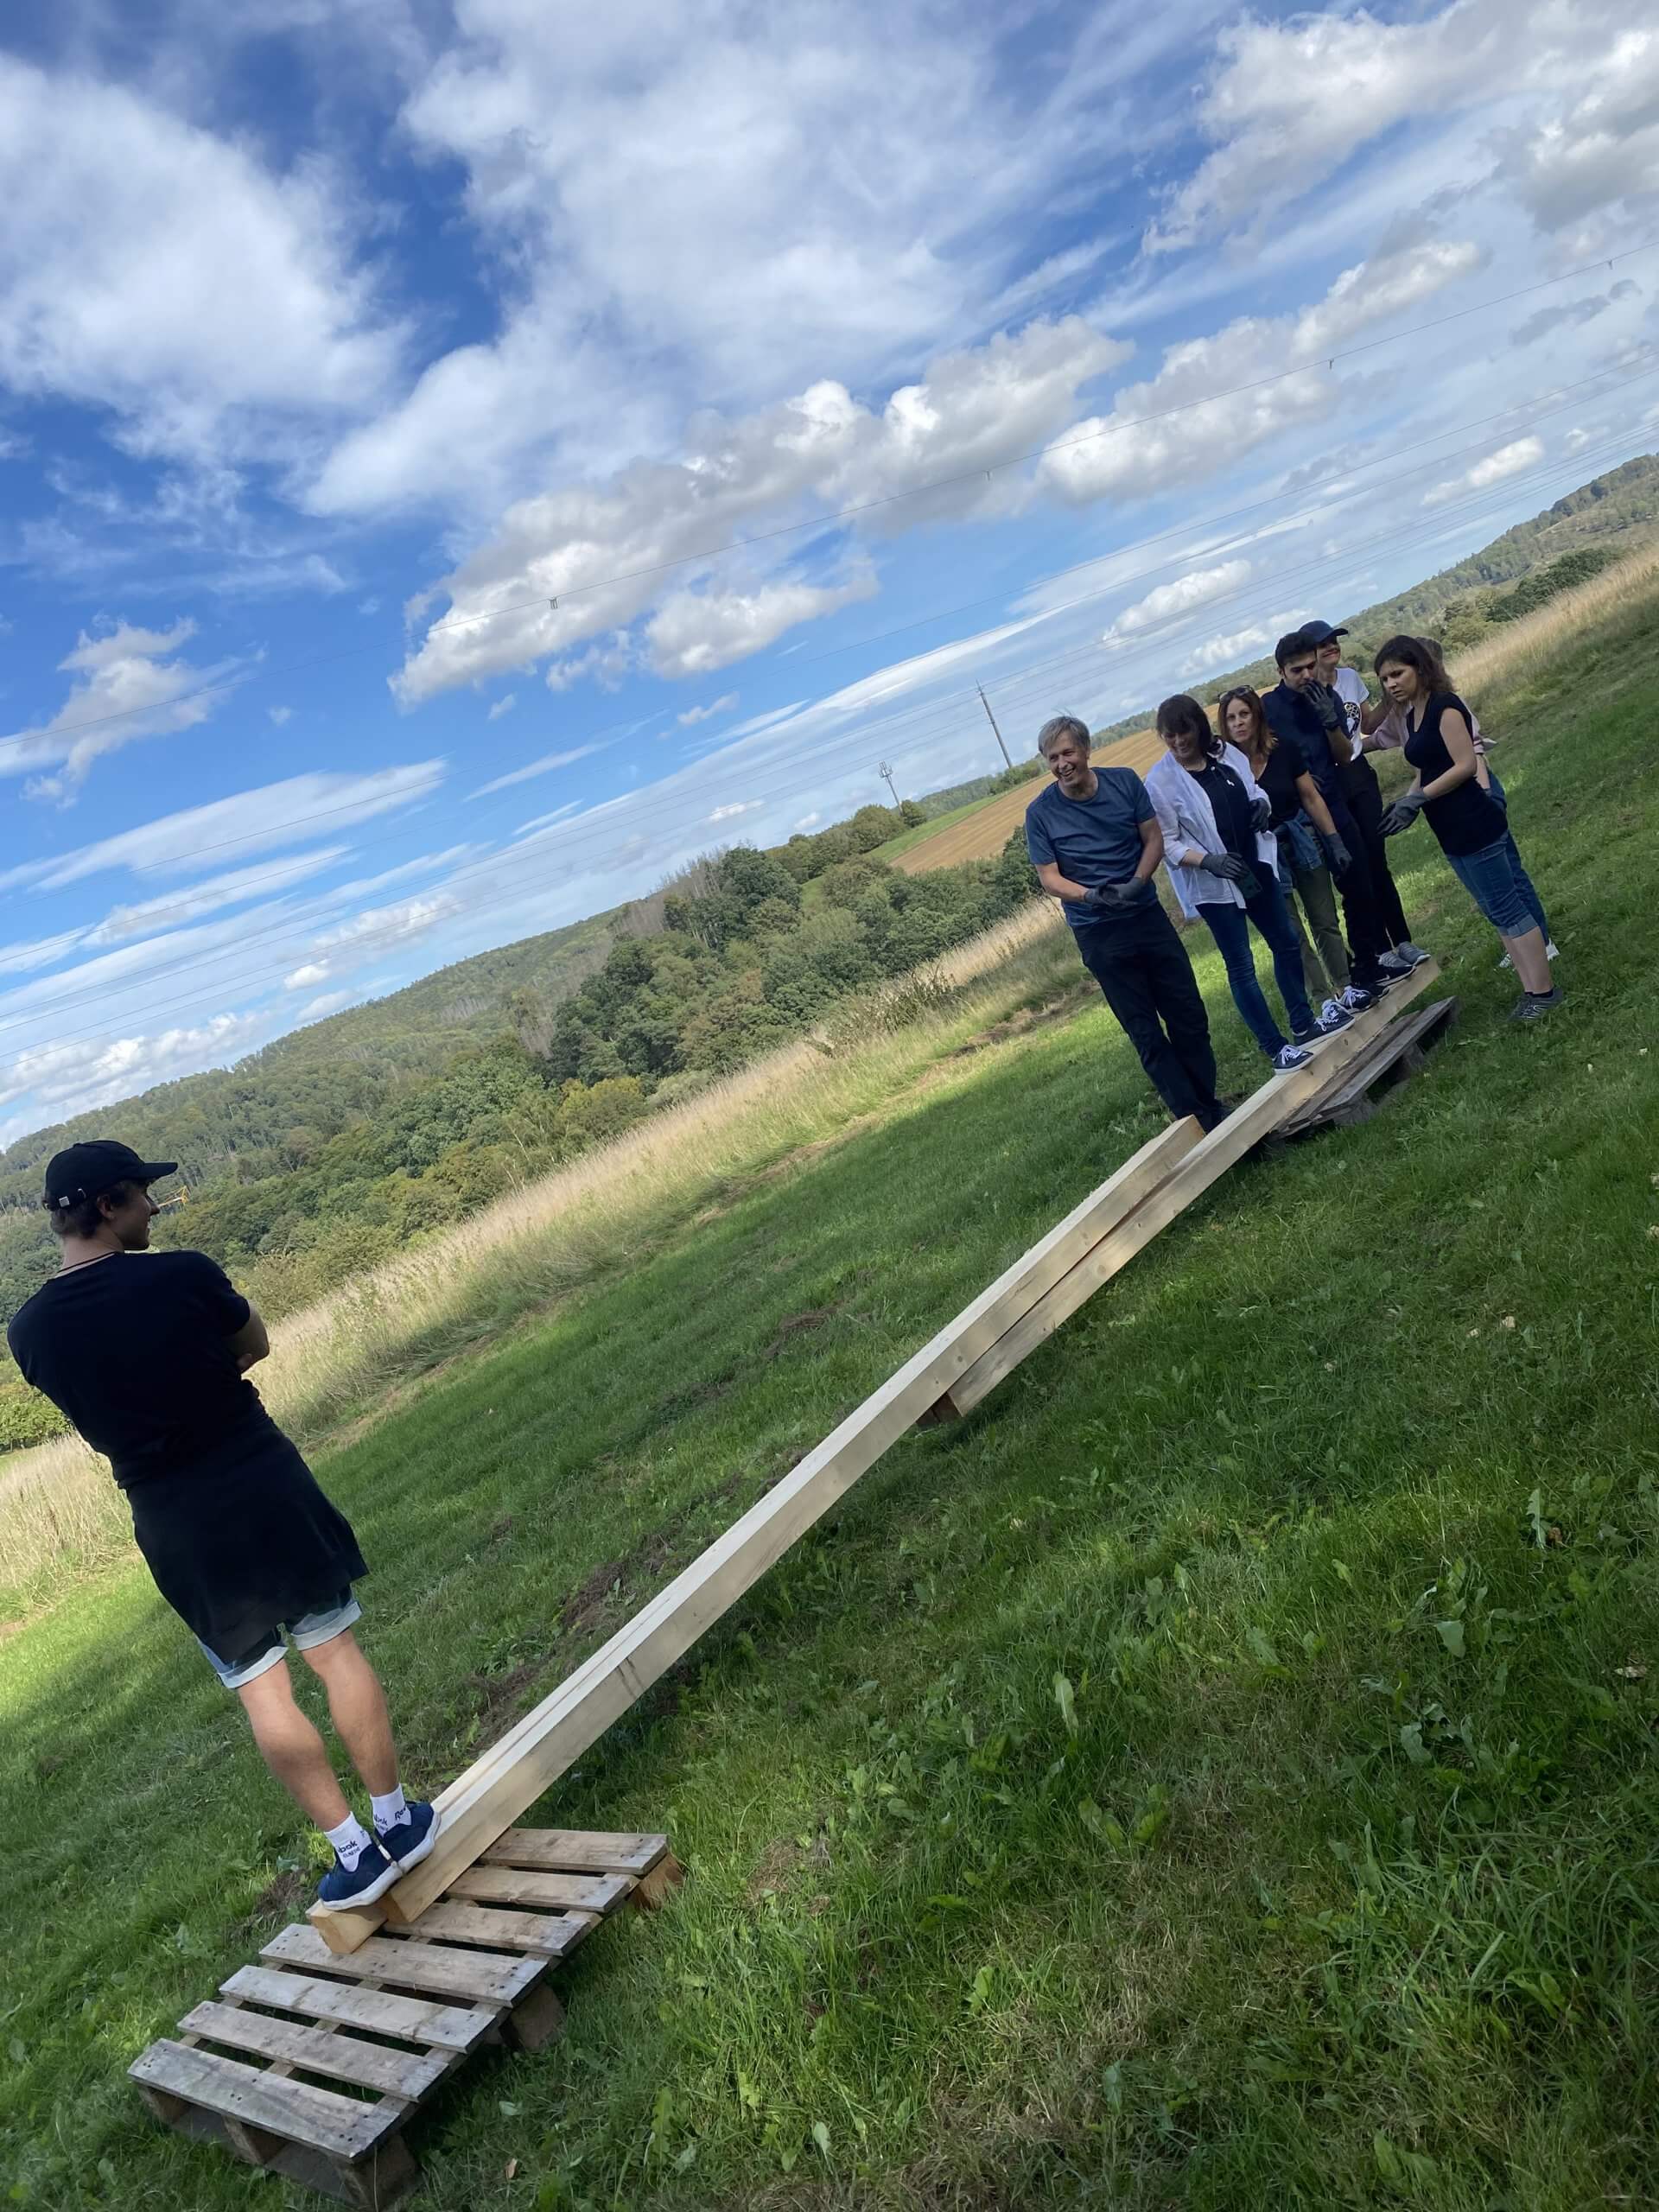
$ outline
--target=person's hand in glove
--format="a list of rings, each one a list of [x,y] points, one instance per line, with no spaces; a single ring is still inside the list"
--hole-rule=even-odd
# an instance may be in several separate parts
[[[1109,912],[1122,911],[1132,903],[1137,887],[1133,881],[1116,883],[1106,883],[1090,887],[1087,902],[1090,906]]]
[[[1229,853],[1224,853],[1218,855],[1206,855],[1201,864],[1205,872],[1230,881],[1240,882],[1249,872],[1245,862]]]
[[[1352,854],[1344,840],[1333,832],[1322,840],[1328,866],[1332,875],[1340,878],[1352,866]]]
[[[1271,802],[1265,797],[1256,798],[1251,804],[1251,826],[1257,833],[1267,830],[1271,815]]]
[[[1395,836],[1408,829],[1414,822],[1426,803],[1425,796],[1421,789],[1414,788],[1403,793],[1387,808],[1382,817],[1380,826],[1382,833],[1385,837]]]
[[[1347,726],[1342,702],[1337,693],[1328,686],[1314,681],[1305,687],[1305,696],[1314,709],[1323,728],[1326,732],[1339,731],[1346,737]]]

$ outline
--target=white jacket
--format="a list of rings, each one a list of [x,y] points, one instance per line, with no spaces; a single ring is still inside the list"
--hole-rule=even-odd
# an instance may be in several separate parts
[[[1206,855],[1222,856],[1225,850],[1210,802],[1197,779],[1167,751],[1144,777],[1164,839],[1166,867],[1179,904],[1186,918],[1195,918],[1199,904],[1245,903],[1236,885],[1227,878],[1210,873],[1200,864]],[[1250,802],[1266,798],[1241,751],[1224,742],[1218,760],[1237,776]],[[1270,830],[1256,833],[1259,873],[1276,879],[1277,844]]]

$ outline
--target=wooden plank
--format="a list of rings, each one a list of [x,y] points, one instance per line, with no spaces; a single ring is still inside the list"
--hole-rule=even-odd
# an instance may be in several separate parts
[[[1408,1072],[1421,1065],[1422,1050],[1437,1041],[1461,1009],[1456,996],[1438,1001],[1390,1025],[1354,1063],[1341,1071],[1276,1133],[1286,1139],[1301,1135],[1357,1107],[1370,1089],[1392,1073],[1403,1059]]]
[[[590,1832],[512,1827],[481,1855],[484,1863],[562,1872],[645,1874],[667,1853],[668,1844],[666,1834]]]
[[[1197,1146],[1201,1132],[1189,1121],[1162,1131],[973,1300],[594,1655],[437,1798],[444,1822],[433,1852],[376,1905],[312,1917],[330,1951],[347,1954],[386,1920],[413,1923],[626,1711],[854,1484],[980,1355],[1169,1173],[1171,1163]]]
[[[493,2009],[482,2011],[433,2003],[270,1968],[250,1967],[239,1969],[220,1986],[220,1993],[248,2003],[280,2007],[311,2018],[324,2019],[454,2052],[467,2052],[491,2031],[495,2017]]]
[[[289,2078],[275,2077],[212,2052],[161,2038],[139,2056],[128,2070],[135,2081],[187,2100],[239,2126],[253,2127],[352,2162],[365,2155],[385,2131],[401,2125],[404,2109],[397,2104],[365,2103]]]
[[[242,2007],[208,2001],[198,2005],[179,2023],[181,2031],[236,2050],[250,2051],[411,2102],[422,2097],[446,2074],[454,2060],[426,2051],[399,2051],[351,2036],[277,2018]]]
[[[1128,1219],[1101,1241],[957,1380],[948,1395],[949,1410],[964,1415],[1181,1212],[1268,1135],[1289,1119],[1309,1097],[1329,1087],[1334,1065],[1350,1065],[1363,1055],[1389,1022],[1389,1000],[1358,1016],[1350,1028],[1321,1045],[1311,1066],[1264,1084],[1200,1143]],[[1389,995],[1393,1004],[1427,988],[1438,974],[1433,962],[1424,963]]]
[[[522,1906],[553,1911],[577,1911],[601,1916],[612,1910],[628,1896],[635,1885],[632,1877],[587,1876],[542,1872],[480,1864],[459,1874],[449,1886],[448,1896],[486,1904]],[[424,1933],[428,1917],[424,1912],[416,1928]]]
[[[428,1908],[412,1932],[423,1940],[435,1939],[474,1943],[554,1959],[567,1955],[598,1923],[587,1912],[562,1911],[549,1913],[504,1910],[459,1901],[453,1891],[450,1897]]]
[[[540,1958],[519,1958],[488,1951],[448,1948],[416,1942],[373,1938],[347,1957],[334,1956],[310,1927],[297,1923],[283,1929],[260,1953],[264,1959],[383,1981],[392,1986],[447,1997],[470,1999],[503,2007],[511,2005],[543,1973],[547,1961]]]

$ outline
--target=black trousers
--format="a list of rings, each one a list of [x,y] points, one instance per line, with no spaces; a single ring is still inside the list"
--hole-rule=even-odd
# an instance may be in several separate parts
[[[1351,764],[1347,772],[1347,798],[1369,861],[1376,912],[1387,950],[1410,942],[1410,932],[1398,891],[1391,873],[1381,827],[1383,803],[1378,781],[1370,760],[1363,757]]]
[[[1179,1119],[1192,1116],[1208,1130],[1225,1116],[1215,1093],[1217,1071],[1204,1004],[1181,938],[1155,897],[1127,913],[1085,925],[1076,931],[1079,953],[1141,1059],[1143,1068],[1170,1112]]]
[[[1343,909],[1355,983],[1375,992],[1382,978],[1378,959],[1389,945],[1378,903],[1377,893],[1366,844],[1350,806],[1334,787],[1323,793],[1337,833],[1351,855],[1350,866],[1335,879]]]

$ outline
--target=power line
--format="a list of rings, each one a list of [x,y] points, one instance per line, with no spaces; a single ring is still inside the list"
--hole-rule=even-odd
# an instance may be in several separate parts
[[[1262,391],[1282,382],[1436,330],[1474,315],[1484,314],[1656,249],[1656,238],[1396,332],[1331,352],[1263,377],[981,465],[759,533],[560,588],[556,594],[541,594],[471,615],[452,616],[428,629],[427,639],[581,596],[735,554],[808,531],[820,531],[861,516],[1041,460],[1050,455],[1163,423],[1226,400]],[[383,650],[366,645],[264,669],[272,679]],[[54,726],[52,737],[71,736],[158,709],[152,705],[126,709]],[[169,709],[233,689],[245,679],[241,673],[176,694],[162,704]]]

